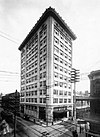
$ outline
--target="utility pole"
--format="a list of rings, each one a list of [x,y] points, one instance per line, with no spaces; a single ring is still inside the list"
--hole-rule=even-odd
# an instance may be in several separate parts
[[[74,99],[73,97],[74,101],[73,100],[74,104],[74,112],[75,124],[76,122],[76,82],[79,82],[80,76],[79,72],[80,74],[79,70],[77,70],[74,68],[72,68],[71,75],[71,83],[74,83]]]
[[[19,97],[17,89],[15,92],[14,101],[14,108],[15,106],[14,111],[14,137],[16,137],[16,114],[19,110]]]
[[[16,137],[16,112],[14,112],[14,137]]]

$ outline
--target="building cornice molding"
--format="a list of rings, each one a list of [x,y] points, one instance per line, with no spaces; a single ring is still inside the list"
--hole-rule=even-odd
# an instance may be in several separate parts
[[[52,17],[60,24],[62,28],[64,28],[65,31],[68,32],[68,33],[73,40],[77,39],[76,38],[76,36],[65,22],[61,17],[55,10],[56,9],[54,9],[50,7],[49,8],[45,10],[45,11],[35,25],[26,37],[22,43],[19,47],[18,49],[21,50],[29,40],[32,36],[34,34],[35,34],[36,31],[40,28],[41,24],[45,22],[47,18],[51,16]]]

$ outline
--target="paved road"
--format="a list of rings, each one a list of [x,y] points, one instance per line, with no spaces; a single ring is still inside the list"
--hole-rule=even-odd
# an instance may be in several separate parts
[[[35,124],[33,122],[29,121],[27,121],[21,118],[17,118],[16,133],[16,137],[46,137],[45,135],[47,134],[47,137],[58,137],[58,136],[61,137],[65,137],[67,136],[72,137],[72,133],[67,129],[70,128],[71,124],[65,123],[60,123],[55,125],[49,126],[47,127],[43,125]],[[13,137],[13,133],[8,136],[5,137]]]
[[[33,137],[33,133],[34,135],[34,137],[39,137],[44,136],[43,133],[48,134],[47,136],[50,137],[57,137],[62,135],[62,133],[65,137],[65,135],[71,137],[72,137],[72,135],[70,131],[67,129],[72,125],[67,123],[63,124],[64,123],[60,124],[49,126],[48,127],[32,123],[31,123],[28,121],[26,121],[22,119],[20,119],[19,122],[23,125],[25,130],[29,136],[30,137],[32,136]]]

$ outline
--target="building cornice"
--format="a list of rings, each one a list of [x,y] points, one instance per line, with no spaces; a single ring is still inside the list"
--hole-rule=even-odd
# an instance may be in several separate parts
[[[55,10],[56,9],[54,9],[50,7],[49,8],[45,10],[45,11],[35,25],[26,37],[22,43],[19,47],[18,49],[21,50],[29,40],[32,36],[34,34],[35,34],[36,31],[40,28],[41,24],[45,22],[47,18],[51,16],[52,17],[57,21],[66,32],[68,32],[68,33],[73,40],[77,39],[76,38],[76,36],[68,26],[65,22]]]

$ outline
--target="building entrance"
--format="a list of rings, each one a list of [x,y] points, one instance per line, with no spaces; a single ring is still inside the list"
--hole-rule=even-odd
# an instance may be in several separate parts
[[[45,107],[39,107],[39,119],[46,121],[46,112]]]
[[[61,111],[57,112],[53,112],[53,119],[54,121],[59,120],[65,117],[67,117],[67,111],[63,112],[59,112]]]

